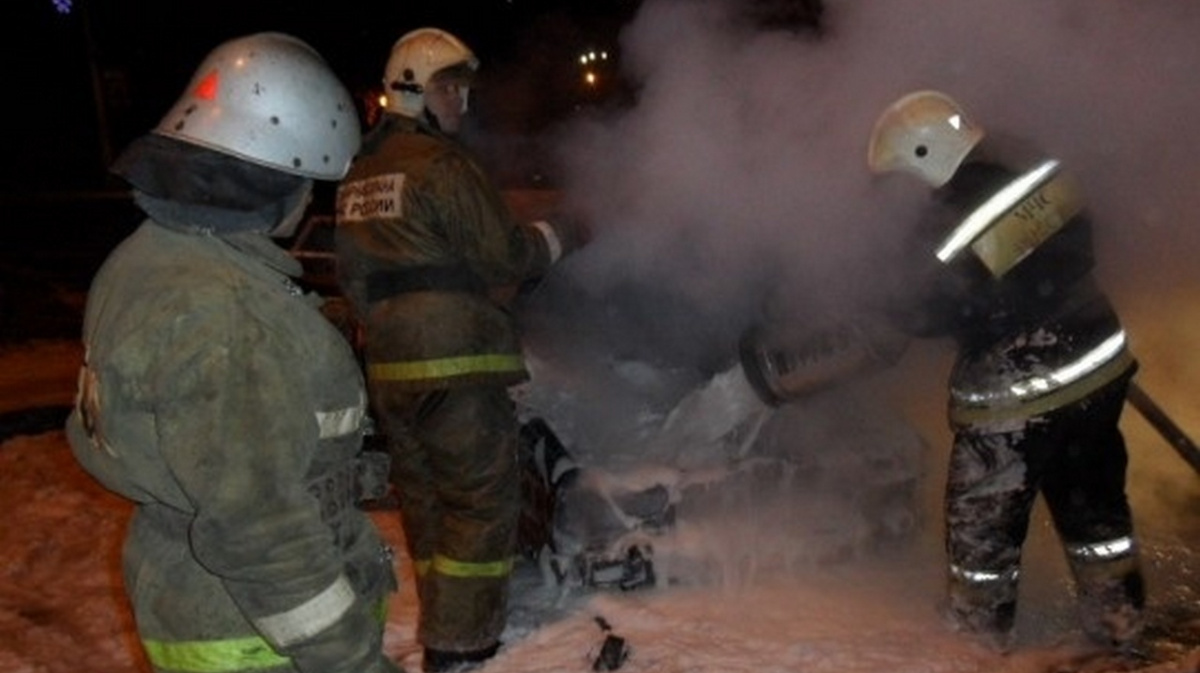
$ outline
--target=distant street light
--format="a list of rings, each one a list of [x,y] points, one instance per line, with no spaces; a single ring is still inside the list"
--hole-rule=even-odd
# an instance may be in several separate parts
[[[597,103],[612,92],[612,87],[616,81],[612,69],[615,64],[609,63],[609,51],[590,48],[579,53],[578,61],[583,89],[581,93],[585,101],[592,103]]]

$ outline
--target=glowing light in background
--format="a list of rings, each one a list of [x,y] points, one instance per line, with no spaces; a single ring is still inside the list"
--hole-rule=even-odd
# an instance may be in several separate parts
[[[593,50],[580,55],[580,65],[586,65],[593,62],[600,61],[608,60],[608,55],[607,51],[603,51],[597,52]]]
[[[72,0],[51,0],[57,12],[61,14],[69,14],[72,9]]]
[[[609,57],[607,51],[602,51],[590,50],[579,55],[579,63],[583,70],[583,80],[585,85],[589,87],[596,87],[599,80],[599,75],[597,71],[597,63],[603,61],[607,61]]]

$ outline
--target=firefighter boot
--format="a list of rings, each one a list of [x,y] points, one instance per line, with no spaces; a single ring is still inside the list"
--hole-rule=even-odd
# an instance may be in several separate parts
[[[426,673],[463,673],[481,667],[488,660],[495,656],[501,645],[497,643],[485,648],[466,652],[447,651],[430,648],[424,649],[422,670]]]
[[[1017,570],[1001,573],[977,571],[973,572],[957,570],[951,574],[946,605],[944,615],[953,630],[972,636],[990,649],[1005,653],[1011,648],[1017,601]]]
[[[1123,650],[1135,647],[1143,629],[1143,610],[1145,603],[1144,582],[1136,555],[1128,555],[1120,558],[1099,560],[1071,557],[1069,564],[1075,580],[1079,611],[1083,629],[1088,638],[1102,646]]]

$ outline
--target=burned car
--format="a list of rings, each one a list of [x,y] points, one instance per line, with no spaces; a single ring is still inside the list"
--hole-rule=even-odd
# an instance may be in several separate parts
[[[515,305],[526,341],[530,381],[511,390],[521,423],[524,503],[520,525],[520,552],[540,566],[546,581],[568,589],[634,589],[661,585],[739,582],[766,568],[791,569],[858,558],[914,538],[922,525],[918,488],[926,458],[926,444],[912,426],[860,388],[850,385],[795,404],[773,406],[756,399],[735,363],[697,363],[693,352],[658,343],[627,323],[622,305],[654,291],[643,287],[614,289],[615,300],[572,284],[578,282],[558,274],[519,298]],[[303,224],[290,249],[305,267],[304,285],[325,297],[325,312],[361,353],[362,333],[349,302],[338,292],[333,217],[312,216]],[[517,213],[547,212],[556,195],[536,192],[511,192],[506,194]],[[652,322],[671,319],[656,307],[630,322]]]

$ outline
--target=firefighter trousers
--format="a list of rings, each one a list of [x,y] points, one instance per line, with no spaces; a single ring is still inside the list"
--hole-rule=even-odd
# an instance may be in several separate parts
[[[1106,644],[1124,645],[1137,636],[1145,595],[1125,486],[1127,451],[1118,425],[1129,376],[1123,377],[1075,403],[1000,433],[992,429],[961,429],[956,433],[945,494],[946,546],[949,563],[949,615],[965,630],[1007,638],[1014,624],[1021,553],[1036,495],[1042,494],[1073,573],[1083,625],[1088,636]]]
[[[417,638],[424,647],[450,652],[474,652],[497,644],[505,622],[520,506],[519,474],[517,457],[519,429],[514,406],[504,385],[473,385],[422,392],[407,391],[383,382],[373,382],[374,409],[387,437],[392,459],[391,479],[398,497],[407,544],[414,565],[420,610]]]

